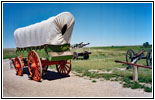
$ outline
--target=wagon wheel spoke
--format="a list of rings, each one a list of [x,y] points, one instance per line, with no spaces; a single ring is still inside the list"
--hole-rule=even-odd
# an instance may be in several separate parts
[[[70,66],[66,65],[67,68],[70,68]]]
[[[62,70],[60,66],[59,68],[59,72],[62,73]]]
[[[29,58],[32,62],[33,59],[31,54]]]
[[[68,67],[64,67],[65,69],[65,74],[67,74],[69,70],[69,69],[66,68]]]
[[[66,74],[65,68],[64,70],[63,68],[63,73],[61,74]]]
[[[63,72],[63,68],[61,64],[59,68],[61,72],[62,74]]]
[[[64,74],[64,65],[61,65],[62,74]]]
[[[67,67],[65,67],[65,69],[67,72],[68,74],[69,68]]]
[[[68,71],[66,67],[64,65],[64,74],[67,74]]]
[[[35,72],[35,76],[37,80],[38,80],[40,76],[40,73],[36,68]]]
[[[59,72],[60,69],[60,65],[57,65],[56,68]]]
[[[61,69],[60,68],[60,73],[63,74],[63,70]]]
[[[41,74],[39,69],[38,71],[37,69],[37,76],[40,77],[40,73]]]

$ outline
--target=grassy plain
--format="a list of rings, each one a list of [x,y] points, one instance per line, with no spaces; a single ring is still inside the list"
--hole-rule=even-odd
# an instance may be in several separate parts
[[[72,71],[77,73],[77,75],[82,77],[85,76],[89,77],[92,81],[92,82],[96,82],[97,81],[93,79],[96,79],[103,78],[107,80],[118,81],[123,84],[124,87],[126,87],[134,89],[138,88],[142,88],[147,92],[152,92],[152,70],[143,68],[139,68],[139,75],[138,79],[139,78],[138,82],[133,82],[132,79],[133,73],[132,75],[133,69],[126,70],[127,65],[124,65],[119,63],[115,63],[114,60],[117,60],[126,61],[125,59],[126,53],[128,49],[132,49],[136,53],[143,49],[147,50],[152,48],[153,47],[146,48],[141,47],[143,46],[112,46],[110,47],[91,47],[90,49],[86,48],[83,50],[88,50],[92,53],[89,58],[88,60],[78,59],[80,60],[72,60]],[[16,55],[15,49],[3,49],[3,59],[15,57]],[[137,65],[138,64],[146,65],[146,61],[145,59],[141,59],[143,60],[138,61]],[[76,51],[82,51],[82,49],[78,50]],[[50,66],[53,68],[55,68],[55,66]],[[146,56],[146,51],[145,54]]]
[[[16,49],[14,48],[3,48],[3,59],[12,58],[16,57]]]
[[[72,71],[74,71],[81,74],[78,75],[82,76],[86,76],[93,80],[95,78],[103,78],[107,80],[121,81],[124,87],[129,87],[134,89],[139,88],[144,88],[144,91],[149,92],[153,91],[152,90],[152,70],[143,68],[139,68],[139,82],[133,82],[132,79],[133,73],[132,75],[133,69],[126,70],[127,65],[122,64],[118,63],[115,63],[114,60],[117,60],[126,61],[126,53],[128,49],[132,49],[136,53],[143,49],[148,50],[152,48],[144,48],[141,46],[119,46],[115,47],[113,46],[111,47],[94,47],[90,48],[90,50],[92,53],[90,56],[89,60],[81,60],[83,59],[77,60],[72,60]],[[139,64],[146,65],[146,60],[144,59],[141,60],[136,63]],[[145,56],[146,54],[148,52],[145,52]],[[147,85],[145,84],[146,82],[147,84]]]

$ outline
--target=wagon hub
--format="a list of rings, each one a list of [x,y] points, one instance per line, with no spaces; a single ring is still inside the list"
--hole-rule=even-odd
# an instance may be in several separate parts
[[[18,70],[20,68],[20,64],[19,63],[15,63],[17,64],[15,65]]]
[[[34,63],[32,63],[31,66],[31,68],[35,69],[36,68],[36,64]]]
[[[63,60],[64,61],[60,61],[60,65],[61,69],[64,69],[66,64],[67,64],[67,61]]]

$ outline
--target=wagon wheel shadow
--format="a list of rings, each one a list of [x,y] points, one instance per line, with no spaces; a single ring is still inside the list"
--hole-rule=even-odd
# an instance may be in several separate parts
[[[42,75],[42,80],[49,80],[49,81],[53,80],[57,80],[58,79],[70,77],[70,75],[65,76],[58,73],[59,72],[53,72],[55,71],[48,70],[45,75]],[[27,74],[29,77],[30,74],[28,68],[23,68],[23,74]]]
[[[72,59],[75,60],[86,60],[83,58],[78,58],[76,59]]]
[[[64,78],[70,77],[70,75],[66,75],[68,76],[64,75],[66,76],[60,74],[57,72],[53,72],[55,71],[48,70],[45,75],[42,76],[42,79],[45,80],[50,80],[48,81],[53,80]]]

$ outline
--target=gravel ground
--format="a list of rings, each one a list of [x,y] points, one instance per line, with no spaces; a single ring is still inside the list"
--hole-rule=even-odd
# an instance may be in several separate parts
[[[69,77],[61,77],[57,72],[53,71],[50,69],[47,74],[48,75],[44,76],[41,82],[36,82],[28,78],[28,70],[26,67],[24,70],[24,75],[22,76],[16,76],[15,71],[14,69],[10,69],[9,60],[3,60],[3,95],[4,99],[6,97],[103,97],[101,98],[108,97],[148,97],[146,98],[152,97],[152,93],[147,93],[140,89],[135,89],[135,90],[128,88],[123,88],[121,84],[118,83],[120,82],[106,81],[98,81],[94,83],[90,80],[75,76],[72,72]]]

